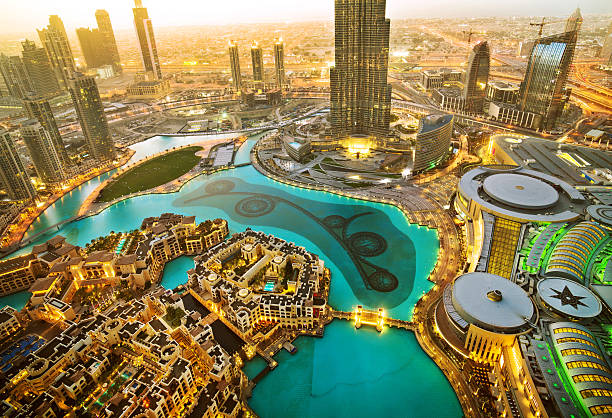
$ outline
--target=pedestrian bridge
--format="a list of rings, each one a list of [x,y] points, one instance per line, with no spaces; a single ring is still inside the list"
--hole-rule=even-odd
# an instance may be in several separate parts
[[[383,331],[385,325],[389,327],[394,327],[407,330],[414,330],[416,326],[415,322],[401,320],[387,317],[383,308],[375,310],[364,309],[362,305],[358,305],[353,312],[331,310],[331,314],[333,318],[351,321],[355,320],[355,328],[359,328],[363,325],[367,325],[374,326],[379,332]]]

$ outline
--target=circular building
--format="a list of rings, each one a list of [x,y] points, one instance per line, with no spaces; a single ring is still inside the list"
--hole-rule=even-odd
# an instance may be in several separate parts
[[[497,275],[480,272],[463,274],[445,289],[442,302],[437,306],[436,319],[440,331],[448,342],[464,354],[480,361],[496,362],[503,347],[512,345],[516,336],[530,331],[537,320],[537,309],[527,293],[518,285]]]
[[[612,230],[612,206],[600,205],[592,205],[587,208],[587,219],[599,223],[603,227],[609,230]]]
[[[601,302],[593,292],[575,281],[561,278],[550,278],[540,281],[537,285],[538,300],[543,307],[557,316],[574,320],[580,320],[593,318],[599,315],[602,310],[602,306]]]
[[[569,184],[549,175],[517,166],[482,166],[467,172],[460,180],[454,205],[458,214],[466,220],[468,232],[467,241],[470,248],[467,259],[474,271],[478,265],[480,270],[511,279],[516,269],[516,250],[528,224],[533,223],[546,223],[557,224],[573,221],[580,218],[583,210],[588,204],[584,196]]]

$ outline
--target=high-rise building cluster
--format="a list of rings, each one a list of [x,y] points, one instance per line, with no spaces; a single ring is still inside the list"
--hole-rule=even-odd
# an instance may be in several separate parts
[[[571,91],[566,88],[568,75],[575,51],[578,35],[583,21],[579,8],[568,19],[562,33],[539,38],[533,41],[520,42],[518,56],[528,56],[527,70],[523,81],[517,85],[489,81],[490,63],[490,47],[487,41],[477,43],[470,52],[463,85],[459,84],[459,77],[453,77],[450,70],[436,72],[424,69],[422,85],[427,90],[433,90],[432,97],[443,110],[480,114],[485,113],[497,121],[534,129],[553,130],[568,101]],[[610,38],[610,49],[612,52],[612,38]]]
[[[120,60],[113,29],[108,12],[104,10],[97,10],[95,13],[98,28],[94,29],[84,28],[79,28],[76,30],[84,57],[88,68],[96,68],[108,65],[112,66],[114,72],[118,73],[122,71]]]
[[[26,39],[22,43],[22,56],[12,56],[0,55],[0,73],[10,95],[21,100],[28,119],[21,124],[20,134],[23,139],[39,179],[47,185],[58,185],[67,179],[73,165],[68,155],[54,116],[50,101],[63,92],[69,90],[86,143],[89,155],[100,161],[112,160],[115,156],[115,151],[97,86],[94,78],[82,75],[77,69],[63,22],[59,16],[51,15],[47,27],[37,30],[43,47],[39,47],[32,41]],[[110,65],[117,72],[121,71],[118,52],[110,19],[106,11],[99,10],[95,12],[99,28],[92,30],[80,28],[77,33],[88,68]],[[3,138],[1,184],[13,200],[32,200],[36,194],[28,173],[9,132],[3,132]]]
[[[263,50],[258,42],[253,42],[250,51],[253,76],[251,87],[257,90],[269,90],[275,87],[281,91],[286,87],[286,75],[284,61],[284,45],[283,40],[279,38],[274,41],[274,49],[275,79],[274,83],[267,83],[264,64],[263,54]],[[240,55],[238,45],[235,41],[230,41],[229,46],[230,67],[232,79],[232,88],[237,92],[242,92],[247,86],[243,82],[240,64]]]

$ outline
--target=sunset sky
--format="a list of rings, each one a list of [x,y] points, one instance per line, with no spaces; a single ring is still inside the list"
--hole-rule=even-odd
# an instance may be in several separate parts
[[[306,2],[295,0],[226,0],[222,1],[200,0],[144,0],[143,2],[156,26],[198,25],[323,19],[332,20],[333,0],[310,0]],[[568,16],[579,4],[584,14],[595,13],[612,13],[612,0],[517,0],[501,2],[489,0],[387,0],[387,15],[392,18],[419,17],[493,16],[502,15],[548,15]],[[116,30],[132,28],[132,0],[0,0],[0,33],[11,33],[29,31],[46,25],[49,14],[59,14],[68,29],[86,26],[95,26],[94,11],[98,8],[105,8],[109,13]]]

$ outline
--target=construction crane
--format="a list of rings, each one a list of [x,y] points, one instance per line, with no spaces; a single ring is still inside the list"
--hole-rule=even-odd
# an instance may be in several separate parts
[[[563,20],[553,21],[546,21],[546,19],[547,18],[543,17],[541,22],[540,23],[530,22],[530,26],[539,26],[539,30],[538,35],[539,38],[542,37],[543,30],[544,26],[550,24],[563,22]]]
[[[468,36],[468,46],[471,45],[471,41],[472,35],[476,34],[478,32],[474,32],[473,33],[472,28],[470,28],[469,31],[463,31],[463,34]]]

